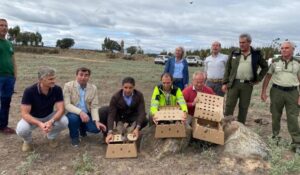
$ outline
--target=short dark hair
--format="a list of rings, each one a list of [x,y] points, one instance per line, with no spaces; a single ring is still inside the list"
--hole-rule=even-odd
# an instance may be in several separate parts
[[[4,21],[7,22],[7,20],[3,18],[0,18],[0,21]]]
[[[135,82],[134,78],[130,77],[125,77],[122,81],[122,85],[126,84],[124,83],[129,83],[133,85],[134,86],[135,86]]]
[[[171,79],[171,81],[173,81],[173,77],[170,73],[166,72],[162,74],[161,77],[161,81],[163,77],[170,77]]]
[[[91,70],[85,67],[81,67],[77,69],[76,72],[76,74],[77,76],[80,71],[83,72],[88,72],[90,76],[91,74]]]

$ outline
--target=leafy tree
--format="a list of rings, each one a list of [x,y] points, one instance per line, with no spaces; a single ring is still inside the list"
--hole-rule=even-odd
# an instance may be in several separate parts
[[[107,37],[104,39],[104,43],[102,45],[102,50],[104,51],[108,51],[108,50],[112,52],[113,52],[113,50],[121,51],[121,49],[122,49],[120,44],[113,40],[112,40],[108,37]]]
[[[13,27],[15,28],[9,28],[8,31],[8,39],[11,41],[15,40],[20,33],[20,27],[18,26]]]
[[[131,55],[135,54],[138,50],[139,49],[135,46],[131,46],[126,49],[128,54],[129,52]]]
[[[63,49],[67,49],[73,46],[75,43],[74,39],[70,38],[64,38],[60,40],[57,40],[56,45],[56,47],[59,47]]]
[[[35,39],[35,46],[38,46],[40,42],[41,44],[42,40],[42,35],[38,32],[36,32],[35,35],[36,36]]]
[[[161,53],[160,51],[160,55],[167,55],[169,53],[165,50],[164,49]]]
[[[121,52],[124,53],[124,40],[121,40],[120,47],[121,45]]]

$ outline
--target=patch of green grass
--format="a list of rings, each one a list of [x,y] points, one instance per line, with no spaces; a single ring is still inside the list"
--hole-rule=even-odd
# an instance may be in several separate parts
[[[22,164],[16,167],[16,168],[19,174],[20,173],[22,175],[26,175],[28,174],[30,169],[33,165],[33,164],[36,160],[40,158],[40,155],[37,153],[35,152],[30,153],[26,158],[26,161],[21,163]]]
[[[273,175],[280,175],[290,173],[300,173],[300,156],[296,154],[289,158],[288,159],[284,157],[284,153],[289,150],[289,144],[287,140],[282,139],[279,141],[274,140],[270,138],[269,139],[269,145],[271,149],[271,160],[270,158],[271,167],[270,174]]]
[[[94,165],[92,161],[92,159],[88,153],[86,152],[81,156],[80,154],[73,162],[73,167],[75,170],[75,174],[78,175],[84,175],[90,172],[93,172],[94,170]]]

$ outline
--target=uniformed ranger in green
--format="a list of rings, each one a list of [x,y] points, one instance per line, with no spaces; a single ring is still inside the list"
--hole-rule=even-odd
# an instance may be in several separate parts
[[[177,87],[173,85],[172,86],[173,80],[172,75],[168,73],[163,73],[161,77],[161,83],[163,84],[155,86],[152,96],[151,103],[150,112],[150,116],[151,114],[152,118],[159,109],[159,107],[165,106],[172,105],[172,106],[179,105],[184,114],[182,121],[185,121],[187,117],[187,106],[183,95],[181,90]],[[156,123],[155,118],[153,118],[154,123]]]
[[[289,132],[292,138],[292,142],[296,147],[296,152],[300,155],[300,131],[299,127],[298,122],[299,111],[298,106],[300,103],[300,97],[298,89],[300,78],[300,66],[299,61],[293,58],[293,54],[295,47],[293,43],[289,41],[284,41],[281,46],[281,57],[277,59],[273,60],[273,62],[270,66],[269,70],[264,80],[261,95],[261,100],[266,101],[267,97],[266,92],[270,79],[273,84],[270,93],[271,105],[270,110],[272,114],[272,126],[273,138],[277,138],[279,134],[280,130],[280,123],[283,110],[284,106],[286,108],[287,124]]]
[[[250,34],[241,34],[239,37],[239,41],[240,49],[233,51],[229,57],[225,69],[225,74],[224,72],[222,91],[227,92],[227,96],[224,115],[226,116],[233,115],[236,104],[239,98],[239,104],[238,121],[245,124],[249,105],[250,103],[253,86],[261,81],[264,77],[268,70],[268,66],[261,53],[259,50],[255,50],[250,46],[252,40]],[[259,66],[261,68],[259,74],[258,71]]]

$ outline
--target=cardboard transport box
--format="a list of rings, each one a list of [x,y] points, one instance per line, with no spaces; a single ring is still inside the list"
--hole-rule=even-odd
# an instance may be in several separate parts
[[[155,138],[181,138],[186,137],[186,129],[185,125],[181,123],[184,112],[180,110],[180,106],[163,106],[165,107],[160,107],[156,114],[155,115],[156,121],[159,123],[156,126],[155,134]]]
[[[196,99],[197,97],[197,102],[196,104],[195,111],[192,123],[193,132],[193,136],[194,138],[214,143],[222,145],[224,145],[224,133],[223,129],[221,125],[221,121],[223,118],[223,112],[224,98],[219,96],[208,94],[202,93],[198,93]]]
[[[137,139],[135,136],[134,138],[132,134],[127,134],[126,139],[120,134],[114,134],[113,136],[113,140],[107,145],[106,156],[106,158],[133,158],[137,157],[137,152],[136,139]]]

